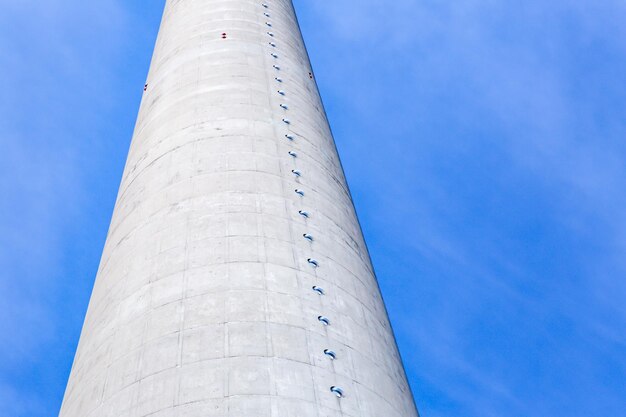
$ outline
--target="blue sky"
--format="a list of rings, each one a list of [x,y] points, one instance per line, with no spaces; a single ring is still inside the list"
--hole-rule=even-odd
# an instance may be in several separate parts
[[[618,0],[528,0],[524,2],[485,0],[295,1],[318,81],[422,417],[626,416],[626,24],[626,4]],[[111,214],[159,22],[162,3],[114,0],[0,0],[0,258],[0,417],[57,416]]]

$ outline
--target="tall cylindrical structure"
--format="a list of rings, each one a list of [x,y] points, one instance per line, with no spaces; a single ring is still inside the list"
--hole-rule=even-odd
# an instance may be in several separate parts
[[[168,0],[104,251],[60,414],[64,417],[413,417],[417,414],[302,39],[291,0]]]

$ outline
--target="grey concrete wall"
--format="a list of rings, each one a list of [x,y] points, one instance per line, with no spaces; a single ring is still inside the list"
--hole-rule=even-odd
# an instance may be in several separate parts
[[[60,415],[64,417],[340,417],[413,417],[417,415],[346,183],[290,0],[245,0],[168,0],[108,236]],[[329,390],[333,385],[341,388],[345,395],[340,399]],[[324,353],[327,348],[337,353],[334,360]],[[319,321],[319,315],[331,320],[328,326]],[[323,289],[323,295],[313,290],[314,285]]]

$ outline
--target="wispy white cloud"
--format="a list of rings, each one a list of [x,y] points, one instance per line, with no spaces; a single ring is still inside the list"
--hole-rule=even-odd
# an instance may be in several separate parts
[[[4,404],[0,411],[0,417],[29,416],[44,415],[47,411],[44,405],[35,398],[26,394],[22,391],[16,389],[10,385],[4,382],[0,382],[0,403]]]
[[[18,2],[2,2],[0,18],[0,66],[2,70],[3,90],[0,99],[0,147],[0,193],[0,304],[4,313],[0,316],[0,401],[3,405],[0,415],[9,417],[56,415],[71,354],[64,349],[76,342],[67,339],[69,312],[58,307],[72,305],[72,291],[88,286],[93,276],[74,276],[83,255],[94,249],[76,247],[81,231],[89,225],[81,220],[92,205],[95,180],[102,163],[98,161],[106,152],[108,138],[101,134],[107,129],[105,116],[115,104],[116,95],[111,87],[118,76],[113,62],[121,58],[131,29],[128,10],[124,2],[113,0],[77,1],[26,0]],[[75,256],[73,262],[67,262],[68,256]]]
[[[4,197],[0,205],[2,214],[0,239],[5,250],[2,254],[3,272],[13,275],[1,281],[4,305],[22,310],[33,294],[48,291],[55,281],[41,279],[60,269],[62,233],[74,217],[85,192],[82,175],[85,163],[80,154],[86,144],[84,138],[86,123],[98,123],[94,108],[78,113],[81,101],[88,100],[93,92],[106,101],[106,73],[104,80],[96,58],[111,55],[121,40],[117,31],[107,46],[91,41],[102,38],[98,32],[124,23],[122,7],[114,2],[95,2],[88,5],[81,2],[10,2],[3,12],[0,37],[0,64],[5,70],[4,75],[6,82],[0,109],[5,116],[0,124],[0,138],[3,150],[0,167],[0,184]],[[26,348],[23,338],[10,338],[3,345],[5,355],[14,350],[11,340]],[[16,331],[18,313],[3,319],[3,324]],[[44,313],[38,315],[32,306],[24,310],[44,321],[50,320]],[[28,291],[15,299],[15,291]],[[79,43],[72,41],[78,36],[85,41]],[[67,13],[74,8],[81,12]],[[96,77],[90,79],[91,70]],[[93,84],[92,91],[86,90]]]

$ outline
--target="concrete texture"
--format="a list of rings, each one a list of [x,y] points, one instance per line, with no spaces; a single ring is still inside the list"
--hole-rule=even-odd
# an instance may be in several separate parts
[[[65,417],[340,417],[413,417],[417,414],[315,82],[290,0],[261,0],[169,0],[166,7],[119,194],[60,416]],[[337,386],[345,395],[339,399],[330,389]],[[335,361],[324,353],[325,348],[335,352]],[[313,290],[313,285],[323,289],[323,295]]]

